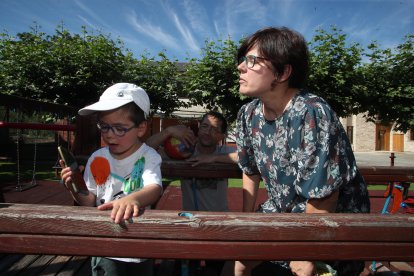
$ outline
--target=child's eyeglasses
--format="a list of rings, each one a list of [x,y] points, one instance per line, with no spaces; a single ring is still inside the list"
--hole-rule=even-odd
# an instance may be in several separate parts
[[[129,128],[127,128],[117,125],[111,125],[100,122],[98,122],[97,125],[98,129],[103,133],[108,133],[110,129],[116,136],[121,137],[123,136],[132,129],[136,127],[135,125]]]

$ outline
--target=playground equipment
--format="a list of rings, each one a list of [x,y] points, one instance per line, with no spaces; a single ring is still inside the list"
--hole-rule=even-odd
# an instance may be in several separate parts
[[[400,208],[406,208],[405,213],[414,213],[414,208],[409,206],[410,204],[414,204],[414,199],[408,199],[408,195],[410,183],[406,182],[398,183],[400,182],[389,182],[389,183],[385,192],[384,195],[386,198],[383,208],[381,212],[382,215],[393,214],[397,213]],[[373,261],[371,265],[371,269],[374,274],[377,270],[377,262]],[[393,201],[390,212],[388,211],[391,200]]]
[[[75,130],[75,126],[70,125],[68,124],[64,125],[52,124],[28,123],[16,122],[6,122],[0,121],[0,129],[2,128],[17,129],[17,133],[15,141],[16,145],[16,166],[17,182],[14,190],[19,192],[27,190],[37,185],[36,180],[36,168],[38,153],[38,144],[37,137],[34,138],[33,148],[33,167],[31,180],[27,183],[22,183],[21,160],[21,152],[22,130],[28,129],[40,131],[44,130],[55,131],[67,131],[68,133]],[[60,144],[60,139],[58,134],[58,144]],[[68,134],[68,142],[70,138]]]
[[[22,184],[21,181],[20,160],[20,149],[21,131],[19,128],[17,131],[18,134],[16,138],[16,152],[17,178],[17,183],[16,188],[15,186],[16,191],[20,191],[20,192],[31,188],[37,185],[36,180],[36,167],[37,147],[37,143],[35,139],[34,145],[34,149],[33,166],[31,183]]]

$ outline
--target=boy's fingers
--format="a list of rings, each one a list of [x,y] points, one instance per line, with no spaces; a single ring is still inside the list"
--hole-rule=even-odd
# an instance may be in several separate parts
[[[115,218],[114,216],[115,223],[120,223],[122,220],[124,216],[125,211],[125,207],[121,207],[123,206],[119,207],[118,207],[115,213]],[[114,214],[114,210],[115,210],[114,208],[113,212]]]
[[[134,209],[133,216],[136,217],[139,215],[139,207],[136,205],[135,204]]]
[[[113,206],[112,207],[112,202],[107,202],[109,203],[105,203],[99,206],[98,207],[99,210],[107,210],[112,208]]]

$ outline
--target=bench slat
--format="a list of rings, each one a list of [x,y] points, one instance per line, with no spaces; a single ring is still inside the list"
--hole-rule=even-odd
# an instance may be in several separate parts
[[[231,260],[235,259],[244,260],[369,260],[385,260],[414,261],[413,253],[414,247],[413,243],[353,242],[296,242],[292,241],[280,242],[249,242],[191,241],[160,240],[148,239],[134,239],[100,238],[60,236],[53,236],[21,235],[17,236],[6,234],[0,236],[0,252],[16,252],[28,254],[57,254],[91,256],[135,257],[163,259],[214,259]]]
[[[0,252],[9,253],[31,253],[91,256],[98,255],[126,257],[208,259],[249,259],[260,260],[295,259],[324,260],[341,259],[414,261],[414,217],[407,215],[343,214],[269,214],[227,213],[193,212],[193,218],[179,217],[177,211],[147,210],[139,217],[122,225],[115,225],[109,217],[109,211],[99,211],[95,208],[68,206],[57,206],[21,204],[0,204]]]
[[[190,162],[184,161],[179,161],[163,160],[161,167],[163,177],[188,177],[211,178],[241,178],[242,174],[237,164],[227,164],[223,163],[205,164],[201,166],[191,167]],[[368,182],[388,182],[392,181],[401,182],[414,182],[414,167],[403,167],[381,166],[359,166],[360,171],[364,178]]]

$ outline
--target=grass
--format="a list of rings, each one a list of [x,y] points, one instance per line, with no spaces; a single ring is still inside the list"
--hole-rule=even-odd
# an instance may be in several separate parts
[[[233,188],[241,188],[242,186],[242,179],[235,179],[231,178],[230,180],[229,178],[229,187]],[[368,190],[376,190],[385,191],[387,187],[387,185],[368,185]],[[169,185],[176,186],[180,186],[180,180],[178,179],[165,179],[164,178],[165,182],[169,182]],[[411,183],[409,190],[414,190],[414,183]],[[262,181],[260,184],[260,188],[264,188],[264,185]]]
[[[230,178],[229,181],[229,187],[241,188],[242,186],[242,181],[243,180],[239,179]],[[171,179],[165,178],[162,180],[172,186],[180,186],[180,181],[177,177],[177,179]],[[264,188],[262,181],[261,183],[261,188]]]
[[[0,182],[17,182],[18,173],[17,166],[16,162],[6,162],[0,161]],[[53,168],[53,164],[49,162],[37,162],[35,169],[36,173],[35,174],[35,180],[56,180],[55,172]],[[28,181],[32,180],[33,176],[33,163],[23,162],[20,166],[20,181]]]

